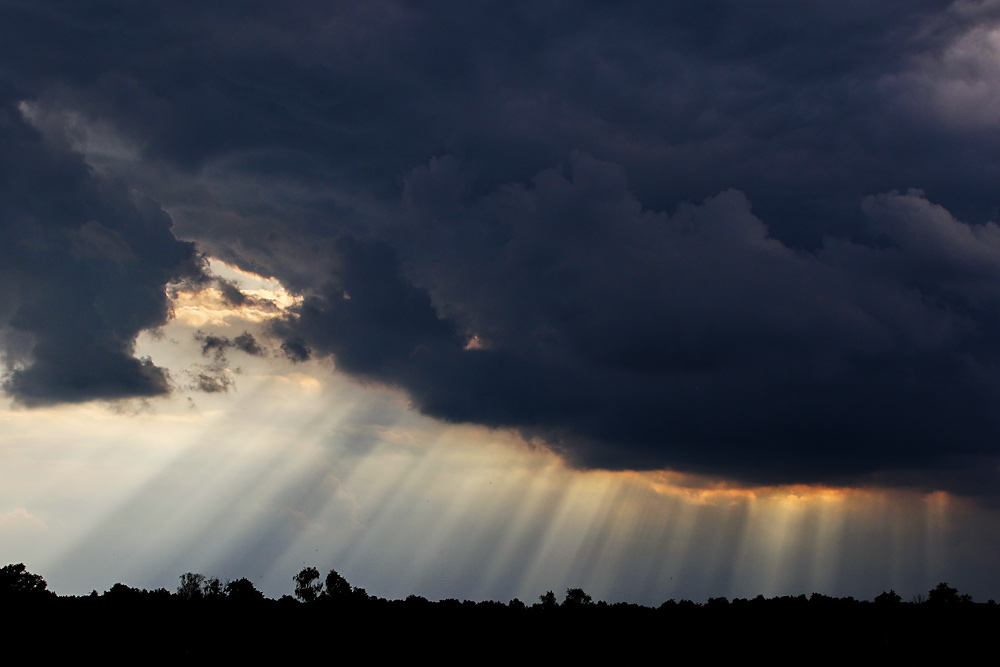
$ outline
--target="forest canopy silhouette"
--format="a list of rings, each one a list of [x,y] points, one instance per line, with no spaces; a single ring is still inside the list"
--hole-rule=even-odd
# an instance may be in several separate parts
[[[433,601],[416,594],[393,600],[371,595],[332,569],[324,578],[316,567],[306,567],[291,577],[295,594],[269,599],[246,577],[228,581],[194,572],[180,574],[177,589],[139,589],[118,582],[102,593],[61,597],[49,589],[46,580],[20,563],[0,567],[0,607],[17,619],[12,630],[29,635],[57,629],[62,637],[83,641],[113,631],[115,646],[136,649],[160,646],[170,657],[283,655],[297,645],[294,636],[313,637],[332,627],[360,632],[376,628],[395,638],[393,645],[379,649],[392,652],[433,637],[459,650],[476,650],[478,643],[504,637],[507,651],[554,634],[577,637],[569,652],[614,646],[622,637],[653,637],[666,631],[695,647],[725,636],[727,642],[712,649],[726,652],[778,646],[802,650],[825,646],[836,652],[871,650],[904,655],[949,650],[957,636],[985,639],[1000,617],[1000,607],[993,601],[978,603],[945,582],[906,601],[893,590],[884,591],[872,600],[832,597],[817,593],[767,598],[710,598],[703,603],[670,599],[655,607],[594,599],[581,588],[568,588],[560,601],[554,590],[545,591],[531,604],[515,598],[508,602],[447,599]],[[639,643],[618,648],[637,655],[650,648]],[[72,642],[62,642],[55,651],[73,653]],[[441,628],[449,628],[449,639],[440,638]],[[30,619],[45,617],[45,624],[32,623]],[[321,650],[298,645],[297,651]],[[184,639],[168,639],[177,631]]]

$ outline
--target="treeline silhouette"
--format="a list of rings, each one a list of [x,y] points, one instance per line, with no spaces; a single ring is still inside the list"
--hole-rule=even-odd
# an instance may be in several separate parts
[[[657,607],[596,601],[580,587],[567,589],[561,601],[549,590],[530,604],[516,599],[506,602],[447,599],[434,602],[418,595],[392,600],[371,595],[332,569],[324,579],[317,568],[307,567],[292,577],[294,594],[270,600],[246,578],[228,581],[191,572],[180,575],[177,590],[132,588],[119,582],[102,594],[59,596],[49,590],[43,577],[29,572],[22,563],[0,567],[0,611],[5,611],[7,636],[33,642],[49,656],[82,657],[98,654],[107,661],[151,659],[184,661],[343,658],[359,649],[371,658],[433,656],[446,662],[476,660],[490,656],[540,660],[613,656],[617,660],[698,655],[702,658],[804,652],[800,657],[856,658],[862,655],[921,658],[933,656],[949,659],[988,645],[1000,616],[996,602],[977,603],[944,582],[906,602],[891,589],[869,601],[820,595],[742,598],[710,598],[701,604],[688,600],[668,600]]]

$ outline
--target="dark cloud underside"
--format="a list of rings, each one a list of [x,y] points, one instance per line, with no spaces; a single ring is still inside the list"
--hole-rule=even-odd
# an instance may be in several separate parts
[[[869,480],[872,474],[982,490],[997,459],[999,7],[993,2],[9,3],[2,8],[2,87],[11,102],[26,100],[47,145],[10,105],[4,129],[18,156],[0,158],[12,178],[3,231],[20,247],[4,283],[18,286],[2,302],[9,330],[31,334],[34,346],[6,389],[27,402],[160,392],[165,378],[151,363],[133,359],[135,333],[164,321],[162,286],[182,273],[191,247],[170,236],[170,220],[151,203],[126,203],[77,158],[50,147],[59,138],[172,210],[177,236],[202,243],[211,254],[273,276],[305,298],[279,327],[280,348],[292,361],[329,355],[345,373],[404,388],[425,413],[449,420],[520,429],[545,440],[578,466],[696,469],[751,481]],[[85,132],[103,128],[135,153],[124,159]],[[13,193],[42,188],[61,196],[22,205]],[[91,384],[91,363],[116,370],[111,385]]]
[[[17,401],[28,405],[158,395],[169,391],[166,372],[147,359],[136,359],[132,353],[138,332],[166,323],[169,305],[165,292],[166,283],[200,273],[192,244],[176,240],[170,232],[170,220],[153,202],[94,176],[79,157],[47,144],[25,121],[10,100],[0,112],[0,202],[0,289],[4,294],[0,307],[0,325],[8,342],[5,356],[12,371],[2,385]]]

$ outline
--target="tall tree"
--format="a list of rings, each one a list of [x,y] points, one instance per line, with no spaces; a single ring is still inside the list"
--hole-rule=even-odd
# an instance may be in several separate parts
[[[22,562],[18,564],[10,564],[0,568],[0,597],[22,597],[39,598],[53,594],[47,590],[47,582],[39,575],[30,573]]]
[[[581,588],[569,588],[566,592],[566,596],[564,600],[564,606],[584,606],[593,604],[592,597]]]
[[[241,578],[227,583],[224,590],[226,596],[229,600],[240,603],[255,602],[264,599],[264,595],[255,587],[251,581],[245,578]]]
[[[352,590],[351,586],[346,579],[335,570],[331,570],[327,576],[325,582],[326,589],[322,597],[332,600],[345,601],[351,596]]]
[[[203,598],[203,592],[202,587],[206,579],[205,575],[197,573],[188,572],[179,576],[180,584],[177,589],[177,595],[187,600],[196,600]]]
[[[309,603],[313,602],[319,598],[323,591],[323,583],[319,580],[320,574],[317,568],[313,567],[306,567],[293,577],[295,584],[295,596],[303,602]]]

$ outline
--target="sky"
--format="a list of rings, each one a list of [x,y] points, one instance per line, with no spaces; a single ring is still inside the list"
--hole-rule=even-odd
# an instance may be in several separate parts
[[[183,572],[250,579],[270,597],[292,592],[292,575],[305,566],[332,569],[378,596],[534,601],[542,592],[580,586],[597,599],[657,604],[667,599],[820,593],[869,599],[890,587],[908,599],[945,580],[979,601],[1000,597],[994,559],[1000,545],[1000,211],[1000,3],[993,0],[634,2],[250,2],[0,1],[0,561],[24,563],[63,595],[105,590],[115,583],[172,589]]]

